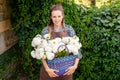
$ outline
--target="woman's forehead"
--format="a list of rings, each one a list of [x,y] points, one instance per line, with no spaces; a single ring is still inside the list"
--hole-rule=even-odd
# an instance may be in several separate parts
[[[62,15],[62,11],[58,10],[53,10],[51,13],[51,15]]]

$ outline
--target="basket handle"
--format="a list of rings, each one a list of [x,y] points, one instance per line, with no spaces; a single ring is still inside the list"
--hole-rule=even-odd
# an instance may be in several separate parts
[[[57,49],[58,52],[55,56],[57,57],[55,58],[62,57],[69,55],[69,50],[66,45],[60,45]],[[66,51],[65,54],[59,53],[59,50],[61,46],[64,46]],[[66,54],[66,52],[67,52],[67,53]],[[61,54],[62,54],[62,55],[61,56]]]
[[[60,45],[57,50],[59,52],[60,47],[64,46],[67,52],[69,53],[69,50],[67,46],[63,44],[64,45]]]

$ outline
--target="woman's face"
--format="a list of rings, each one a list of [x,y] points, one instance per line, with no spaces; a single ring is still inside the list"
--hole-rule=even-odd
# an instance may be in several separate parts
[[[53,22],[54,26],[61,26],[62,21],[64,16],[63,15],[61,11],[59,10],[55,10],[51,12],[51,18]]]

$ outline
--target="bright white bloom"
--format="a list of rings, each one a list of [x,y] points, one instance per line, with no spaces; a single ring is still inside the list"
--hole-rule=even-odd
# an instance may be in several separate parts
[[[44,39],[41,40],[41,45],[40,43],[41,47],[45,48],[43,47],[46,47],[48,45],[47,41]]]
[[[72,37],[63,37],[62,40],[63,43],[68,44],[70,42],[71,38]]]
[[[39,34],[38,34],[34,37],[38,37],[41,38],[43,37]]]
[[[39,59],[43,58],[44,54],[44,49],[43,48],[40,48],[36,49],[36,58]]]
[[[32,51],[31,52],[31,56],[34,58],[36,58],[36,54],[34,50]]]
[[[52,52],[52,47],[48,46],[46,46],[45,49],[46,52]]]
[[[75,45],[79,43],[74,39],[73,39],[68,43],[71,45]]]
[[[57,53],[58,51],[58,45],[54,46],[52,48],[53,53]]]
[[[78,49],[74,46],[74,49],[72,49],[72,53],[75,55],[79,54],[78,53]]]
[[[50,52],[46,52],[46,56],[48,60],[52,60],[55,56],[55,54]]]
[[[43,48],[43,46],[42,45],[38,45],[37,48]]]
[[[82,44],[78,42],[77,41],[75,45],[78,50],[82,47]]]
[[[49,35],[51,34],[45,34],[43,37],[48,40],[49,40],[51,36]]]
[[[62,39],[57,37],[57,38],[54,39],[59,43],[63,40]]]
[[[41,38],[39,37],[35,37],[34,39],[33,37],[32,44],[31,42],[32,47],[38,47],[36,46],[40,45],[41,41]]]
[[[79,37],[77,37],[76,35],[72,37],[74,38],[72,39],[76,39],[74,40],[79,41]]]
[[[36,53],[36,58],[40,60],[41,59],[43,58],[44,54],[44,52],[40,53]]]
[[[72,53],[72,49],[74,49],[74,46],[70,45],[66,45],[69,51],[69,53]]]
[[[73,45],[67,45],[67,47],[69,51],[69,53],[73,53],[75,55],[79,54],[78,53],[78,49]]]
[[[58,45],[58,41],[54,39],[53,40],[49,40],[49,43],[51,46],[52,47],[56,45]]]
[[[40,53],[44,52],[44,48],[37,48],[36,51],[36,53]]]
[[[74,46],[78,49],[80,49],[82,46],[82,44],[74,39],[72,39],[69,44]]]

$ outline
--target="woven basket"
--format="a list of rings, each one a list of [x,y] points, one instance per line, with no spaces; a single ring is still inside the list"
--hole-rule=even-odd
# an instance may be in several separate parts
[[[58,70],[58,72],[55,72],[56,74],[60,76],[61,75],[63,75],[66,71],[67,68],[74,65],[75,59],[76,59],[76,55],[70,54],[70,55],[62,57],[56,58],[55,58],[52,60],[47,60],[48,66],[53,69]]]

